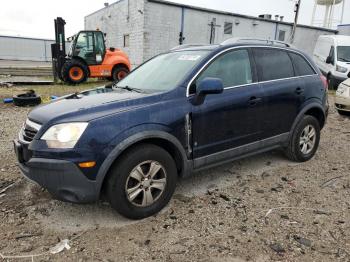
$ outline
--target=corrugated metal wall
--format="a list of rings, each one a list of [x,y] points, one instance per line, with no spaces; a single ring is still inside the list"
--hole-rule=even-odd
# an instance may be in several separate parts
[[[0,59],[11,60],[17,60],[40,61],[51,61],[51,44],[55,42],[53,40],[39,39],[18,37],[6,36],[0,36]]]

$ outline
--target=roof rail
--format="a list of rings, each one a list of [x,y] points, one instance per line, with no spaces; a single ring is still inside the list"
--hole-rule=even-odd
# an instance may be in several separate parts
[[[238,43],[254,43],[258,44],[259,43],[263,43],[269,45],[276,45],[280,46],[291,47],[291,45],[285,42],[274,40],[259,38],[249,38],[236,37],[228,39],[221,43],[221,45],[226,45]]]
[[[179,45],[174,47],[171,49],[169,50],[172,51],[180,50],[192,47],[197,47],[204,46],[204,44],[182,44],[184,45]]]

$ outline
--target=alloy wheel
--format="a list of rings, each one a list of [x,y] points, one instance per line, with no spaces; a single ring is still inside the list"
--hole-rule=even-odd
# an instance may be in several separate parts
[[[137,165],[130,173],[127,179],[125,187],[125,191],[128,199],[130,203],[136,206],[142,207],[146,207],[151,205],[158,200],[163,193],[165,189],[167,181],[167,177],[165,169],[161,164],[156,161],[148,160]]]
[[[316,140],[316,132],[315,128],[311,125],[307,125],[303,130],[300,137],[299,144],[301,152],[305,155],[309,154],[314,148]]]

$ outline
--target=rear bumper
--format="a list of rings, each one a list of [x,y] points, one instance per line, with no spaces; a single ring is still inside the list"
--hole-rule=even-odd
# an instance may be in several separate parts
[[[63,160],[35,158],[31,158],[27,163],[19,163],[20,169],[24,176],[38,184],[49,191],[49,193],[55,198],[64,201],[75,203],[85,203],[97,201],[99,197],[99,193],[96,188],[96,182],[89,180],[74,163]]]

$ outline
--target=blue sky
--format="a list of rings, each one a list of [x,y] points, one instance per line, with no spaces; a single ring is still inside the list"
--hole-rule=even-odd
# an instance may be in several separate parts
[[[64,17],[67,22],[66,30],[68,35],[72,35],[84,27],[84,16],[97,10],[103,7],[104,2],[109,2],[106,0],[23,0],[10,1],[6,0],[1,2],[0,15],[0,35],[6,35],[25,36],[54,39],[54,34],[53,19],[58,16]],[[265,13],[284,15],[286,21],[293,21],[294,0],[171,0],[171,1],[214,9],[256,16]],[[300,23],[309,25],[311,22],[311,17],[314,0],[302,0],[300,19]],[[350,24],[350,11],[346,11],[344,18],[344,23]],[[350,0],[346,0],[346,6],[345,10],[350,10]],[[319,17],[324,10],[319,9]],[[336,10],[336,14],[340,16],[340,12]],[[115,1],[108,1],[112,3]]]

